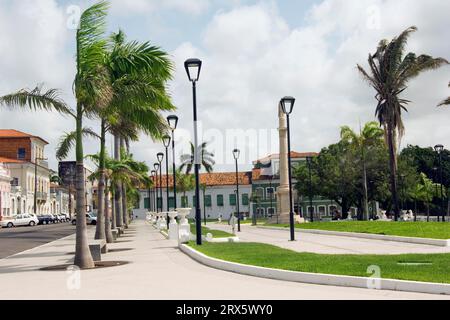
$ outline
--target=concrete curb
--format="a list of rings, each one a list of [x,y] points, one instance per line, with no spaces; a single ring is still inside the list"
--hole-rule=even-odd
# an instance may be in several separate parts
[[[450,239],[441,239],[421,238],[411,237],[395,236],[374,234],[362,233],[347,232],[333,231],[323,230],[301,229],[296,228],[295,231],[300,232],[314,234],[341,236],[369,239],[388,241],[402,242],[409,243],[430,245],[434,246],[449,247],[450,245]],[[275,227],[267,226],[258,226],[256,227],[262,229],[281,230],[288,231],[288,228]]]
[[[285,281],[324,285],[351,287],[370,289],[388,290],[450,295],[450,284],[445,284],[410,281],[349,276],[312,273],[298,272],[247,265],[225,261],[209,257],[199,252],[184,244],[179,246],[181,251],[193,259],[200,263],[213,268],[236,273],[258,277]]]

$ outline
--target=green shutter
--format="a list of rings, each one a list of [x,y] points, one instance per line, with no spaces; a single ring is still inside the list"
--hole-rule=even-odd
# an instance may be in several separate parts
[[[244,206],[248,206],[249,204],[249,195],[247,194],[242,194],[242,203]]]
[[[224,199],[223,195],[217,195],[217,206],[219,207],[223,207],[224,205]]]
[[[148,198],[144,198],[144,207],[145,209],[149,209],[150,207],[150,199]]]
[[[235,206],[236,204],[236,195],[234,194],[230,194],[229,197],[229,202],[230,206]]]
[[[169,197],[169,208],[174,208],[175,210],[175,204],[174,197]]]
[[[193,196],[193,208],[196,208],[196,196]]]
[[[212,207],[212,200],[211,195],[206,195],[205,198],[205,203],[206,207]]]
[[[157,199],[158,204],[158,208],[161,209],[162,209],[162,198],[158,197],[158,201]]]
[[[186,207],[185,208],[189,206],[188,199],[188,197],[187,196],[183,196],[182,195],[181,200],[182,207]]]

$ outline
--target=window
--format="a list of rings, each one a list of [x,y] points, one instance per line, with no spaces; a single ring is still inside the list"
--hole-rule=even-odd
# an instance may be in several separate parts
[[[175,204],[174,197],[169,197],[169,208],[175,208]]]
[[[11,182],[11,186],[16,187],[19,185],[19,179],[17,178],[13,178]]]
[[[159,197],[158,196],[157,203],[158,208],[162,210],[162,199],[163,198]]]
[[[230,194],[229,197],[229,202],[230,206],[235,206],[236,204],[236,195],[234,194]]]
[[[256,193],[257,195],[260,199],[261,200],[265,199],[264,198],[264,188],[260,187],[256,189]]]
[[[249,195],[247,194],[242,194],[242,203],[244,206],[248,206],[249,204]]]
[[[272,207],[267,209],[267,213],[270,217],[274,215],[275,215],[275,208]]]
[[[223,207],[224,205],[224,199],[223,195],[217,195],[217,206],[219,207]]]
[[[205,206],[210,208],[211,206],[212,208],[212,200],[211,195],[206,195],[204,200],[205,202]]]
[[[196,208],[196,196],[193,196],[193,207]]]
[[[17,158],[20,160],[24,160],[26,157],[26,152],[25,148],[19,148],[17,154]]]
[[[149,209],[150,207],[150,198],[146,197],[145,199],[144,197],[144,209]]]

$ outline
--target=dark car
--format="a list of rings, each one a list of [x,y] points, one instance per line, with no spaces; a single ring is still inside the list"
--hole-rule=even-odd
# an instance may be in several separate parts
[[[38,216],[39,223],[37,224],[41,225],[45,225],[53,223],[55,223],[55,217],[52,215],[40,215],[42,216]]]

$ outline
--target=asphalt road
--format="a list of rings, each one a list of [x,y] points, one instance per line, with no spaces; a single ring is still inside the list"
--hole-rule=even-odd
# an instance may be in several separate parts
[[[41,225],[33,227],[26,227],[6,228],[0,229],[0,259],[10,256],[15,254],[53,241],[70,235],[75,233],[75,226],[73,226],[69,223],[60,223],[62,224]]]

